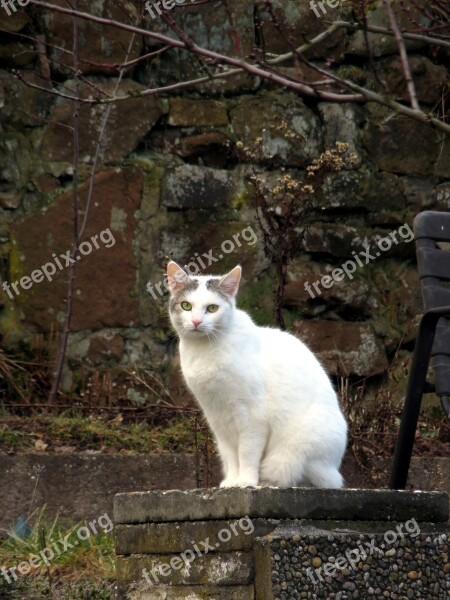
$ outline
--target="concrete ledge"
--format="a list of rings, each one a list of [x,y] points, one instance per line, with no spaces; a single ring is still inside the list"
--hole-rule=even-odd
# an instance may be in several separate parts
[[[251,488],[241,489],[235,488],[221,489],[215,488],[206,490],[138,492],[116,495],[114,506],[114,521],[119,524],[133,524],[154,522],[189,521],[239,518],[246,515],[252,518],[300,519],[324,519],[376,521],[402,521],[414,518],[419,521],[446,522],[449,517],[449,502],[447,494],[440,492],[414,492],[383,490],[326,490],[306,488]]]

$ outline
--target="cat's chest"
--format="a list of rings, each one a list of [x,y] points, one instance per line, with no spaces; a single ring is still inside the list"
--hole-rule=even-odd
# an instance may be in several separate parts
[[[218,347],[196,348],[180,345],[181,364],[183,375],[190,389],[199,400],[203,398],[234,397],[239,395],[243,388],[249,388],[255,386],[252,380],[255,375],[254,371],[250,371],[245,365],[245,360],[242,355],[238,355],[235,348]]]
[[[199,381],[209,381],[212,377],[216,378],[221,373],[235,371],[235,359],[230,353],[223,349],[198,348],[180,345],[180,354],[182,371],[186,379]]]

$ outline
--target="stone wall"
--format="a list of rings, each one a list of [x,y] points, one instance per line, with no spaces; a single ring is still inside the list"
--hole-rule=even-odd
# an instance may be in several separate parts
[[[450,565],[448,561],[448,498],[447,494],[352,490],[318,490],[295,488],[233,489],[130,493],[116,495],[114,512],[116,543],[117,600],[191,599],[262,600],[304,598],[324,598],[338,600],[392,598],[445,599]]]
[[[173,354],[164,298],[151,296],[145,286],[161,282],[168,254],[183,264],[212,250],[217,258],[223,244],[250,226],[258,233],[246,178],[253,167],[277,179],[285,169],[297,177],[311,160],[338,141],[346,142],[358,158],[352,168],[329,178],[326,202],[289,269],[285,303],[286,322],[317,351],[330,371],[366,377],[385,370],[398,347],[408,350],[415,333],[412,322],[422,307],[412,244],[403,240],[356,272],[313,297],[304,288],[359,253],[367,243],[373,249],[381,238],[411,221],[422,209],[450,210],[450,142],[424,125],[388,113],[378,106],[314,102],[242,74],[170,94],[133,99],[113,105],[95,185],[94,201],[85,236],[87,241],[109,227],[116,245],[98,249],[80,261],[76,283],[75,303],[64,384],[67,391],[74,387],[80,366],[112,370],[140,363],[159,371]],[[48,65],[62,92],[73,90],[74,83],[64,50],[71,47],[72,24],[68,17],[29,7],[9,17],[0,10],[0,27],[7,30],[0,51],[0,276],[13,283],[70,249],[72,160],[71,102],[27,86],[13,76],[10,68],[21,69],[24,80],[41,85],[42,63],[29,36],[38,32],[47,46]],[[45,280],[12,297],[0,288],[0,331],[5,343],[14,344],[60,327],[63,316],[67,272],[58,270],[51,282]],[[273,323],[274,270],[264,255],[261,238],[255,244],[243,242],[213,266],[220,273],[240,262],[245,270],[240,302],[261,323]],[[126,32],[82,21],[79,25],[81,60],[81,69],[87,80],[80,86],[83,97],[112,89],[117,83],[103,63],[121,63],[128,38]],[[244,53],[250,53],[256,44],[271,53],[289,49],[259,0],[230,0],[230,7]],[[175,49],[145,61],[127,72],[120,91],[124,94],[144,90],[147,85],[167,85],[199,72],[196,60]],[[194,40],[219,51],[234,53],[233,34],[222,5],[201,4],[172,14]],[[313,50],[311,59],[334,62],[336,69],[357,81],[370,82],[372,78],[362,35],[337,33]],[[449,77],[446,54],[428,52],[419,42],[407,42],[421,104],[431,107],[438,103]],[[311,37],[326,26],[309,8],[309,2],[274,2],[281,23],[289,24],[295,43]],[[85,198],[96,141],[105,107],[81,107],[81,198]],[[370,35],[374,59],[395,98],[405,100],[405,90],[393,39]],[[251,148],[262,135],[262,153],[256,165],[236,152],[237,141]],[[158,44],[136,36],[130,60],[159,48]],[[105,17],[124,18],[115,3],[99,0],[94,10]],[[146,27],[167,33],[167,25],[146,15]],[[374,6],[369,21],[383,23],[382,11]],[[79,10],[91,9],[88,0],[79,0]],[[126,8],[132,15],[138,4],[125,1]],[[328,17],[338,16],[340,9],[330,9]]]

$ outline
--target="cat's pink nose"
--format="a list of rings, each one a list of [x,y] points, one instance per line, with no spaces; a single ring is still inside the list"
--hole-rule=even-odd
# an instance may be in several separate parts
[[[202,323],[202,319],[197,319],[193,318],[192,321],[193,324],[196,329],[197,329],[198,326]]]

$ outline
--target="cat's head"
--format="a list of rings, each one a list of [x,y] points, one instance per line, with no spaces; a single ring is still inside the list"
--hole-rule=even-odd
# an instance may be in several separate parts
[[[167,271],[168,285],[171,295],[169,310],[170,319],[180,337],[194,339],[206,336],[217,339],[220,335],[230,327],[235,309],[235,299],[238,289],[241,276],[241,267],[237,266],[229,273],[223,276],[190,276],[177,264],[172,261],[168,263]]]

